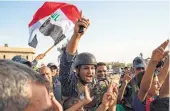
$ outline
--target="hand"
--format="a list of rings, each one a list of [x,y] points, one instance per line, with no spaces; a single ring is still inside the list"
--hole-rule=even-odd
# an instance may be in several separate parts
[[[38,61],[44,58],[45,56],[45,54],[40,54],[34,59],[37,61]]]
[[[166,66],[168,70],[166,71],[168,72],[170,68],[169,65],[170,65],[169,62],[169,56],[168,54],[165,58],[164,65],[165,68]]]
[[[77,35],[81,37],[84,33],[83,31],[83,33],[79,33],[80,26],[82,26],[87,30],[88,27],[90,23],[89,19],[87,19],[83,18],[82,14],[82,10],[80,13],[80,19],[75,23],[74,34],[75,35]]]
[[[164,57],[168,55],[169,51],[165,51],[165,49],[167,46],[169,42],[169,40],[166,41],[159,46],[159,47],[155,49],[152,53],[151,61],[157,63],[163,59]]]
[[[54,94],[53,93],[52,91],[50,94],[49,92],[49,96],[51,99],[52,104],[53,108],[53,111],[63,111],[62,106],[55,98]]]
[[[85,100],[84,98],[85,104],[86,104],[90,103],[93,99],[90,95],[90,91],[87,84],[86,86],[85,84]]]
[[[132,76],[129,76],[132,74],[128,74],[126,73],[123,78],[123,81],[126,85],[127,84],[132,80]]]
[[[111,107],[115,104],[116,104],[117,100],[118,93],[118,89],[116,85],[113,83],[111,83],[111,85],[110,83],[106,93],[104,95],[102,101],[102,105],[107,109]]]

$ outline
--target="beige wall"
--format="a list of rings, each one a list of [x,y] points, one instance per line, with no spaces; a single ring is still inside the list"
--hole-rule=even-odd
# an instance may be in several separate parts
[[[19,55],[20,55],[26,59],[29,59],[27,60],[32,61],[34,59],[35,49],[31,48],[24,48],[10,47],[0,47],[0,59],[12,59],[14,56]]]

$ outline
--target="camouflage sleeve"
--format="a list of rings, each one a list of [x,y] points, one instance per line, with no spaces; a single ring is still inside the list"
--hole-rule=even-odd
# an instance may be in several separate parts
[[[37,66],[36,65],[39,63],[34,59],[31,63],[33,68]]]

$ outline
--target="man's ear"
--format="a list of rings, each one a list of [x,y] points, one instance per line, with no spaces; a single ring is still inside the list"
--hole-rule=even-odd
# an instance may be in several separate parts
[[[133,74],[135,72],[135,68],[133,66],[132,71]]]
[[[76,73],[79,73],[80,71],[80,67],[78,67],[75,69]]]

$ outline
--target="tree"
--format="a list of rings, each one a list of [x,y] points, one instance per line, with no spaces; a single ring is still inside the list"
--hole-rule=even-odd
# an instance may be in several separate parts
[[[129,67],[132,67],[132,63],[129,63],[125,66]]]
[[[125,67],[125,63],[114,62],[113,64],[112,62],[112,68],[118,67],[123,68],[121,67]]]

